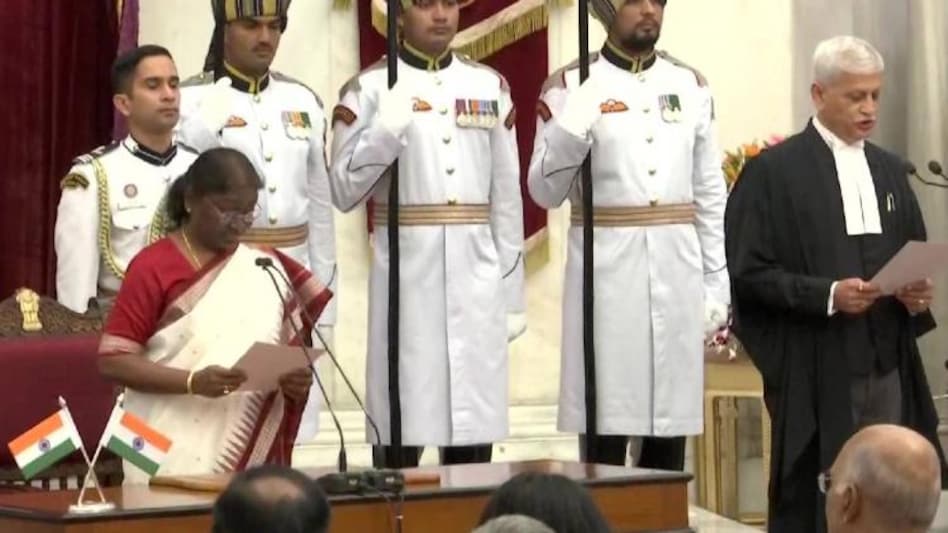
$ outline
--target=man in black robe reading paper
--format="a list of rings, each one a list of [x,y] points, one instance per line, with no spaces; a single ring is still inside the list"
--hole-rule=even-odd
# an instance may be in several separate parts
[[[934,291],[930,279],[917,281],[887,296],[869,281],[909,240],[926,240],[926,232],[917,201],[907,181],[907,162],[867,141],[876,124],[884,67],[882,56],[867,42],[851,37],[837,37],[819,44],[814,55],[814,76],[811,91],[816,113],[804,131],[767,150],[747,163],[730,197],[725,218],[726,250],[732,285],[735,332],[763,377],[765,402],[773,421],[768,531],[774,532],[825,532],[824,501],[817,484],[818,474],[829,467],[846,439],[863,426],[880,423],[901,424],[922,433],[935,445],[944,466],[944,456],[935,434],[938,422],[915,339],[936,327],[929,309]]]

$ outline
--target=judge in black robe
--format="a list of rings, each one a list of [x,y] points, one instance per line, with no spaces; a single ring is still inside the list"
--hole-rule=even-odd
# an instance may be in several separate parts
[[[832,283],[853,277],[869,281],[908,240],[926,240],[926,229],[902,159],[866,141],[864,148],[878,202],[882,234],[848,235],[833,152],[811,122],[806,129],[748,161],[729,199],[725,219],[727,259],[731,278],[735,333],[763,377],[765,402],[772,419],[771,479],[769,489],[769,532],[825,532],[824,499],[818,490],[817,475],[830,466],[842,445],[856,431],[849,382],[869,372],[879,376],[897,369],[901,392],[901,424],[920,432],[935,445],[944,466],[944,456],[936,435],[938,421],[915,339],[936,327],[929,311],[912,315],[896,297],[880,297],[862,314],[828,313]]]

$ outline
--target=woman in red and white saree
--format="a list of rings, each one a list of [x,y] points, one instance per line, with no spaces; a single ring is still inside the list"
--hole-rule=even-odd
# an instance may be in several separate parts
[[[282,376],[278,392],[234,392],[247,377],[241,370],[230,369],[253,343],[302,344],[290,322],[295,321],[299,331],[311,332],[313,325],[302,316],[294,293],[284,286],[279,294],[269,276],[255,261],[266,257],[290,279],[310,317],[316,318],[333,295],[299,264],[276,251],[251,248],[239,243],[239,237],[252,224],[260,179],[245,156],[228,148],[206,151],[168,193],[168,213],[177,230],[147,248],[132,261],[106,325],[100,348],[100,369],[105,376],[126,387],[125,408],[171,439],[173,443],[157,475],[192,475],[240,470],[263,463],[290,464],[292,448],[313,375],[307,366]],[[126,484],[147,482],[147,475],[132,466],[125,469]]]

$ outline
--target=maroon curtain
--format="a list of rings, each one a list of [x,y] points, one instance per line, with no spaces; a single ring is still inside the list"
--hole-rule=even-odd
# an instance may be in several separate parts
[[[0,70],[4,77],[0,92],[3,111],[0,115],[0,130],[4,136],[0,145],[0,299],[8,297],[16,287],[26,286],[45,294],[53,293],[55,259],[52,240],[60,180],[65,175],[73,158],[109,141],[112,122],[112,112],[109,70],[116,48],[115,0],[4,0],[0,17],[0,35],[4,36],[4,49],[0,57]]]
[[[523,197],[524,233],[527,239],[546,226],[546,212],[532,201],[527,191],[527,174],[533,147],[536,124],[536,104],[542,85],[548,74],[547,30],[543,29],[521,39],[481,61],[502,73],[511,85],[512,98],[517,110],[517,132],[521,171],[521,188]],[[357,7],[360,41],[360,61],[363,68],[373,63],[386,53],[386,40],[374,29],[371,19],[371,0],[359,0]],[[515,3],[517,0],[479,0],[462,10],[459,29],[463,30]]]

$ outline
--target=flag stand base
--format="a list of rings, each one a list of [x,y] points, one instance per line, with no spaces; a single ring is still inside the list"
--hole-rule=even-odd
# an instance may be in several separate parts
[[[112,502],[91,502],[87,503],[81,503],[70,505],[69,512],[73,514],[94,514],[106,512],[114,510],[117,506]]]

